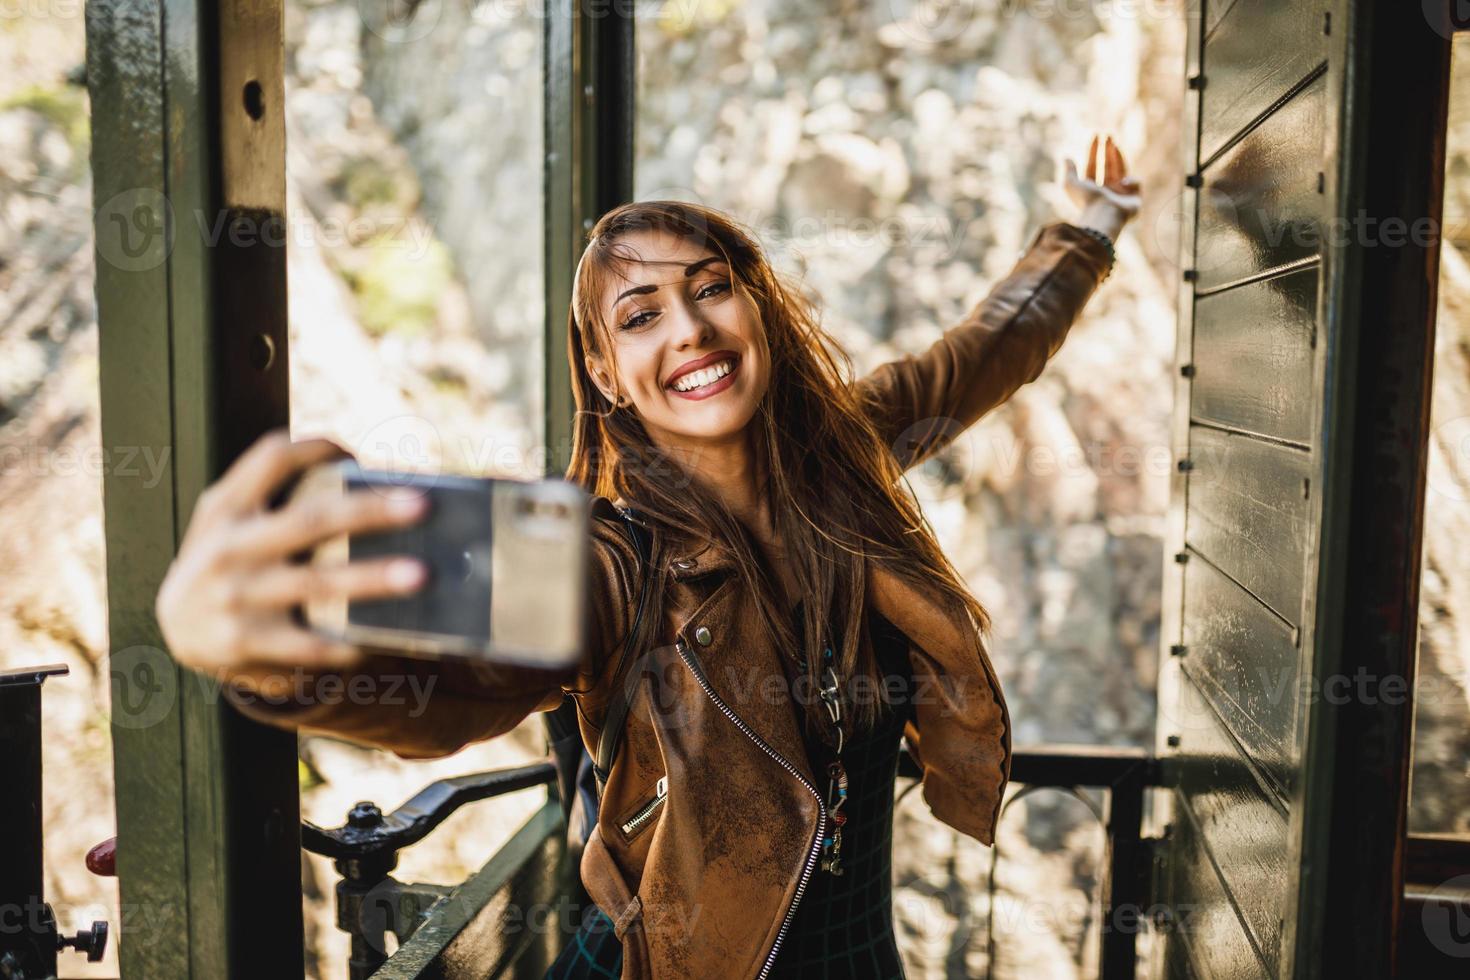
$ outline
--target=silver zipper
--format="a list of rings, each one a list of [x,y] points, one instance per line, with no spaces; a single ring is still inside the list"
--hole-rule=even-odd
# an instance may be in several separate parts
[[[676,640],[676,649],[708,697],[737,727],[763,751],[799,780],[815,799],[819,809],[819,821],[796,892],[786,912],[774,943],[756,980],[764,980],[771,970],[795,912],[810,878],[818,856],[827,821],[826,807],[816,787],[792,764],[775,751],[727,706],[713,690],[696,658],[683,640]]]
[[[667,792],[667,775],[657,780],[655,797],[643,806],[631,817],[620,826],[625,836],[631,837],[646,824],[647,824],[659,807],[665,800]]]

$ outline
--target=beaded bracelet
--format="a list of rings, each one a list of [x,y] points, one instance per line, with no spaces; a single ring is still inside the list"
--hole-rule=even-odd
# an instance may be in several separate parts
[[[1098,229],[1087,226],[1075,226],[1081,231],[1097,240],[1106,248],[1108,255],[1108,267],[1100,282],[1105,281],[1111,273],[1116,257],[1115,249],[1111,237]]]

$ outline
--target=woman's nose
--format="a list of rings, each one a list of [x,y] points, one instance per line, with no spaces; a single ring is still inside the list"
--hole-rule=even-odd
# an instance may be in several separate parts
[[[671,312],[672,326],[671,341],[677,349],[681,349],[701,346],[714,332],[707,320],[701,316],[698,310],[686,304],[677,304]]]

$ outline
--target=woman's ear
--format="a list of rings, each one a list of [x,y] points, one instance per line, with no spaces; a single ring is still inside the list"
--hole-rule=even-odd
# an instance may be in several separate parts
[[[585,356],[584,363],[588,373],[599,390],[609,402],[614,402],[615,398],[613,386],[610,382],[609,376],[600,358],[595,355],[589,354]]]

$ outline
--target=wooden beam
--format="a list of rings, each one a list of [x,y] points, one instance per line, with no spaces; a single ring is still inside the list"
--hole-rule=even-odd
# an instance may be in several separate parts
[[[629,3],[593,8],[576,0],[549,0],[544,25],[543,62],[544,66],[545,352],[545,432],[549,476],[562,476],[570,460],[573,404],[566,334],[573,276],[588,233],[602,215],[633,197],[635,69],[633,4]]]
[[[1317,427],[1321,449],[1314,487],[1321,486],[1316,591],[1309,597],[1304,640],[1317,697],[1305,700],[1303,773],[1291,809],[1292,865],[1298,870],[1283,934],[1281,976],[1395,976],[1396,923],[1400,920],[1431,382],[1448,89],[1449,37],[1389,0],[1332,3],[1330,10],[1328,87],[1331,109],[1324,149],[1328,224],[1318,328],[1326,343]],[[1402,221],[1409,234],[1395,234],[1384,222]]]
[[[104,477],[119,872],[123,911],[120,951],[123,977],[301,976],[303,967],[298,805],[294,734],[251,724],[226,707],[215,684],[177,667],[167,655],[153,615],[154,597],[200,492],[261,431],[288,422],[285,283],[283,79],[280,72],[281,8],[277,1],[97,0],[87,5],[88,82],[91,96],[103,449],[111,460],[149,458],[162,468],[112,466]],[[239,72],[255,83],[247,100]],[[236,201],[226,188],[251,188]]]

